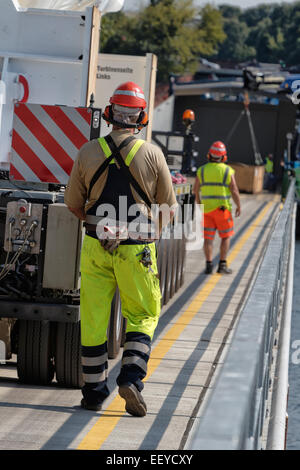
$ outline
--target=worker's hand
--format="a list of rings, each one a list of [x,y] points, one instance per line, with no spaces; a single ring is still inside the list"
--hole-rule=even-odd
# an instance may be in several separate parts
[[[238,217],[241,215],[241,208],[239,207],[237,207],[235,212],[235,216]]]

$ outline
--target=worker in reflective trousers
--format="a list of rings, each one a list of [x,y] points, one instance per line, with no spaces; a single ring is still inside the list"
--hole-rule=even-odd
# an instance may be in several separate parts
[[[156,260],[156,248],[154,239],[159,237],[153,229],[153,204],[170,208],[170,218],[174,215],[176,200],[169,170],[163,153],[157,146],[136,138],[135,134],[148,124],[144,91],[134,82],[126,82],[116,89],[102,117],[114,127],[108,136],[90,141],[81,148],[72,170],[65,194],[65,202],[71,212],[84,221],[86,232],[81,253],[81,286],[80,299],[83,382],[81,407],[97,412],[109,394],[107,379],[108,360],[107,351],[107,333],[112,301],[117,287],[119,288],[123,315],[127,320],[126,339],[124,346],[120,373],[117,378],[120,396],[125,400],[126,411],[135,416],[146,416],[147,407],[141,393],[144,386],[142,381],[146,376],[152,338],[159,319],[161,298]]]
[[[209,162],[198,169],[193,190],[195,195],[196,203],[204,205],[204,251],[206,259],[206,267],[205,274],[211,274],[213,271],[213,265],[212,261],[213,253],[213,241],[217,229],[221,239],[220,254],[220,259],[217,272],[223,274],[231,274],[232,270],[227,266],[227,255],[230,243],[230,238],[234,233],[234,224],[232,216],[231,195],[236,205],[235,215],[238,217],[241,213],[241,209],[239,192],[234,175],[234,171],[230,166],[226,165],[227,157],[227,151],[223,142],[218,141],[213,143],[207,156]]]

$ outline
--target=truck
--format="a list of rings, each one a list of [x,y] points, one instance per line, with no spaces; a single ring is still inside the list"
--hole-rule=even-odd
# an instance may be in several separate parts
[[[5,357],[0,357],[0,362],[16,354],[18,379],[23,383],[46,385],[55,380],[60,386],[80,388],[82,384],[80,332],[80,252],[84,231],[82,223],[64,205],[64,191],[78,150],[84,143],[101,135],[101,109],[94,106],[101,14],[98,8],[89,5],[84,11],[25,8],[16,8],[17,0],[2,0],[0,8],[0,200],[0,355],[5,349]],[[167,227],[168,236],[157,241],[158,262],[163,306],[184,283],[184,266],[186,247],[186,236],[176,238],[174,225]],[[124,342],[126,323],[123,317],[119,292],[117,290],[111,306],[111,316],[108,331],[108,358],[115,358]],[[174,185],[180,207],[186,206],[191,197],[191,185],[187,182]],[[180,225],[187,224],[191,214],[185,213]]]

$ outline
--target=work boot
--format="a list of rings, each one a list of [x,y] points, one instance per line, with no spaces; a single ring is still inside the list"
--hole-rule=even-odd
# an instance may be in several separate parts
[[[213,263],[208,261],[207,260],[206,265],[205,274],[212,274],[213,270]]]
[[[81,407],[87,410],[96,411],[101,411],[102,407],[102,405],[101,403],[95,404],[88,404],[85,398],[84,397],[81,401]]]
[[[229,267],[228,269],[227,262],[225,261],[221,261],[220,260],[219,265],[217,272],[221,274],[232,274],[232,271]]]
[[[119,395],[124,399],[126,403],[125,408],[128,413],[134,416],[142,417],[146,415],[147,411],[147,406],[143,399],[142,395],[135,386],[136,385],[130,384],[132,385],[121,385],[119,388]]]

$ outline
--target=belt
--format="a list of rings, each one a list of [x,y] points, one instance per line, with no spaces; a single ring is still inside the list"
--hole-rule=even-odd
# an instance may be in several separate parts
[[[140,245],[149,244],[153,243],[153,241],[145,240],[137,240],[129,238],[125,240],[124,239],[121,243],[120,241],[120,245]],[[96,231],[97,225],[90,224],[86,223],[84,223],[84,224],[86,231],[86,235],[96,239],[99,239]]]

